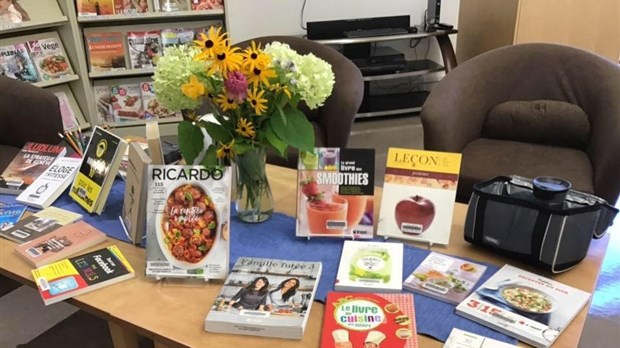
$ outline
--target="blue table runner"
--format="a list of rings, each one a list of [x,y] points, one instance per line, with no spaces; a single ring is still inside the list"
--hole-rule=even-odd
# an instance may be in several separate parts
[[[344,239],[336,238],[314,238],[309,240],[295,236],[295,219],[276,212],[268,221],[258,224],[249,224],[241,222],[233,216],[231,221],[230,269],[239,256],[306,261],[322,261],[322,274],[318,285],[315,299],[324,303],[327,293],[333,290]],[[454,305],[421,295],[414,294],[417,332],[445,342],[453,327],[516,345],[517,340],[491,329],[455,314]],[[82,214],[85,222],[89,223],[113,238],[126,242],[130,242],[119,220],[123,203],[125,182],[117,179],[110,192],[104,212],[100,215],[90,215],[70,198],[67,190],[53,205],[57,207]],[[430,251],[405,244],[404,251],[403,280],[423,261]],[[483,263],[488,267],[478,284],[480,284],[489,278],[500,268],[494,265]],[[16,196],[0,195],[0,202],[7,204],[15,203]],[[375,241],[382,241],[382,238],[375,238]],[[231,209],[234,216],[235,211]]]

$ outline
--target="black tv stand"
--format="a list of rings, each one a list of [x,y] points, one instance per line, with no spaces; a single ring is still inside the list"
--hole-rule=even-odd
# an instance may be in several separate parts
[[[449,30],[453,29],[454,26],[449,24],[441,23],[433,23],[432,25],[431,23],[427,29],[427,31],[445,30]]]

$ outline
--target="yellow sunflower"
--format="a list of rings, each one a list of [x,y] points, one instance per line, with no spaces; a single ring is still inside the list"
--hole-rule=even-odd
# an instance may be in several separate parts
[[[251,72],[256,68],[261,69],[266,69],[269,65],[271,61],[270,56],[266,54],[261,51],[260,42],[257,47],[256,42],[252,41],[251,43],[251,47],[246,48],[243,54],[243,66],[246,71]]]
[[[245,118],[241,117],[243,118],[240,118],[237,124],[236,132],[245,137],[249,138],[253,138],[255,135],[255,131],[253,123]]]
[[[269,87],[270,85],[269,78],[277,77],[277,74],[273,68],[260,69],[256,67],[252,70],[247,72],[248,74],[248,82],[252,84],[255,89],[259,83],[261,83]]]
[[[212,26],[207,33],[208,34],[200,33],[201,40],[194,40],[195,45],[200,48],[201,48],[201,52],[194,58],[197,60],[207,60],[211,58],[215,57],[216,51],[221,47],[228,46],[227,33],[221,33],[221,27],[216,29]]]
[[[216,152],[216,157],[219,159],[231,158],[234,154],[234,138],[230,143],[226,144],[219,142],[219,147]]]
[[[229,97],[228,95],[224,93],[220,93],[214,100],[220,107],[223,111],[231,110],[235,110],[237,109],[239,105],[234,99]]]
[[[241,66],[243,58],[241,54],[237,52],[240,49],[237,47],[233,47],[223,46],[215,50],[215,56],[212,60],[212,63],[209,68],[208,72],[209,76],[219,70],[222,76],[227,76],[229,71],[238,70]]]
[[[281,92],[285,94],[288,98],[289,99],[291,99],[291,92],[287,85],[281,85],[278,83],[271,85],[270,89],[271,91],[275,91],[277,93]]]
[[[254,109],[256,115],[262,115],[263,112],[267,110],[267,99],[263,98],[265,91],[254,88],[253,90],[249,91],[247,99],[248,101]]]
[[[195,75],[191,75],[189,82],[182,85],[181,88],[182,92],[188,97],[195,100],[200,96],[205,95],[205,89],[204,84],[201,83]]]

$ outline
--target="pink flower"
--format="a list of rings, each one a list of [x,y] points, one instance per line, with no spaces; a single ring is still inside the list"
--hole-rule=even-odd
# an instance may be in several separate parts
[[[248,81],[245,75],[238,71],[230,71],[225,82],[225,86],[228,96],[233,99],[238,103],[242,103],[246,99],[247,95]]]

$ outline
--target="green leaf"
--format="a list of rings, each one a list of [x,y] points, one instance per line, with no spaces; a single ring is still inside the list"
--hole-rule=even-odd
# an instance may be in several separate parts
[[[215,123],[210,122],[206,122],[205,125],[207,132],[214,142],[221,142],[225,144],[229,143],[232,139],[232,137],[225,127]]]
[[[218,164],[216,154],[216,146],[212,144],[213,145],[210,145],[206,152],[205,156],[200,164],[207,168],[212,168],[212,167],[217,165]]]
[[[273,129],[277,136],[289,145],[302,151],[310,151],[314,146],[314,130],[311,124],[300,110],[292,108],[287,108],[286,112],[278,107],[279,111],[276,115],[281,113],[286,115],[286,119],[284,121],[282,115],[274,117],[272,121]]]
[[[252,149],[253,149],[253,146],[252,145],[247,143],[243,143],[239,142],[240,143],[235,143],[234,149],[236,154],[243,154],[247,152]]]
[[[265,131],[265,135],[269,144],[273,146],[280,155],[280,156],[284,157],[288,146],[286,142],[285,142],[280,138],[276,134],[271,127],[267,127]]]
[[[178,126],[178,131],[179,147],[187,164],[193,164],[195,159],[199,154],[202,150],[204,146],[203,140],[204,136],[200,128],[188,121],[181,121]]]

